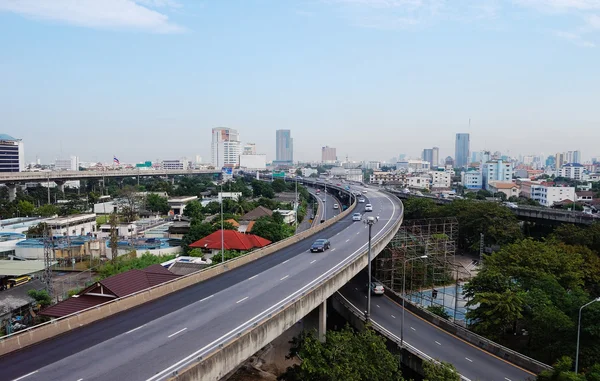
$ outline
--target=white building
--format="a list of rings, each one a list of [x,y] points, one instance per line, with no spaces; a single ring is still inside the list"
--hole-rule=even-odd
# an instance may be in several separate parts
[[[348,180],[348,181],[361,182],[363,181],[363,174],[361,169],[348,169],[341,167],[333,167],[330,171],[331,175],[337,178]]]
[[[398,161],[396,164],[396,170],[410,173],[417,172],[428,172],[431,167],[431,163],[423,160],[418,160],[410,159],[403,161]]]
[[[276,212],[282,215],[284,223],[292,225],[296,220],[296,214],[294,210],[287,210],[277,209],[272,211],[275,213]]]
[[[380,169],[381,165],[382,164],[378,161],[367,161],[365,162],[364,163],[364,167],[365,169],[376,170]]]
[[[218,202],[221,202],[223,198],[224,199],[228,199],[236,201],[241,197],[242,197],[242,193],[240,192],[219,192],[217,197]]]
[[[428,177],[416,176],[406,177],[407,182],[407,186],[410,188],[429,189],[431,184],[431,179]]]
[[[336,161],[337,160],[336,149],[337,148],[326,146],[321,148],[321,154],[322,155],[321,162],[323,163],[332,163]]]
[[[478,190],[482,189],[483,183],[483,177],[481,172],[475,171],[467,171],[461,173],[461,182],[464,188],[467,189]]]
[[[318,171],[316,169],[312,168],[303,168],[301,169],[302,175],[302,177],[309,177],[314,174],[315,175],[319,174],[318,173]]]
[[[375,184],[399,184],[405,187],[406,181],[406,174],[397,172],[388,172],[376,171],[370,175],[369,182]]]
[[[489,161],[482,165],[483,185],[484,189],[489,190],[489,186],[490,182],[495,181],[508,182],[512,181],[513,173],[513,168],[511,163],[505,162],[501,160],[496,160],[492,161]]]
[[[242,155],[256,155],[256,144],[254,143],[248,143],[244,145]]]
[[[116,226],[117,234],[118,238],[135,238],[138,232],[136,224],[120,224]],[[104,239],[109,239],[111,231],[111,224],[102,224],[99,229],[97,233],[97,238]]]
[[[212,129],[211,158],[211,163],[215,168],[228,167],[236,167],[239,163],[239,158],[241,151],[241,145],[238,132],[234,129],[222,127]]]
[[[65,217],[60,217],[47,220],[45,222],[50,229],[53,236],[64,236],[91,235],[96,232],[96,213],[92,214],[85,214],[73,215]]]
[[[161,167],[165,170],[184,170],[188,169],[188,162],[189,161],[181,159],[183,160],[163,160],[161,164]]]
[[[257,171],[261,171],[266,169],[266,154],[242,154],[239,158],[239,165],[241,169]]]
[[[432,177],[432,188],[450,188],[451,186],[452,175],[450,173],[443,171],[432,171],[434,172],[430,172],[430,173]]]
[[[541,205],[549,207],[553,206],[554,203],[566,200],[576,201],[575,187],[550,187],[543,185],[535,184],[531,184],[531,199],[538,201]]]
[[[584,174],[585,168],[583,165],[576,163],[569,163],[564,165],[560,168],[558,172],[558,176],[580,181],[584,180]]]
[[[183,214],[186,205],[190,202],[198,199],[198,196],[180,196],[178,197],[172,197],[167,200],[171,211],[170,214],[179,215]]]
[[[0,134],[0,172],[19,172],[24,171],[25,167],[24,150],[22,139],[16,139],[6,134]]]
[[[507,198],[514,197],[519,197],[520,189],[518,185],[512,182],[508,182],[492,181],[489,185],[489,190],[495,198],[498,193],[502,193],[506,195]]]
[[[68,171],[78,171],[80,166],[79,162],[79,158],[76,156],[70,156],[70,158],[68,159],[56,159],[55,162],[54,166],[55,170]]]

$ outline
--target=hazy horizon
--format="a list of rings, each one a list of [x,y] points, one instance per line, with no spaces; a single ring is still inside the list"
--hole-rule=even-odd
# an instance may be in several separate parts
[[[403,153],[417,158],[424,148],[440,147],[440,158],[454,155],[455,133],[471,133],[471,151],[486,149],[511,154],[550,154],[571,150],[581,150],[584,161],[599,155],[600,113],[597,103],[600,20],[600,0],[504,0],[459,1],[427,0],[324,0],[207,2],[164,0],[83,0],[78,2],[33,0],[0,0],[0,72],[1,132],[24,140],[27,163],[39,158],[45,162],[75,154],[84,160],[110,162],[114,154],[123,162],[203,156],[205,162],[210,160],[211,128],[221,126],[238,129],[242,142],[257,143],[257,151],[274,160],[276,129],[291,129],[296,160],[319,160],[322,146],[336,147],[338,158],[385,160]]]

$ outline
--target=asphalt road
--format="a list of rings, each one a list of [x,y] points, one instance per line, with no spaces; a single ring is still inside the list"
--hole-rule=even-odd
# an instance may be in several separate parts
[[[276,253],[176,293],[53,339],[0,358],[0,379],[81,381],[96,380],[159,380],[167,378],[171,372],[184,366],[198,356],[204,356],[217,348],[219,343],[232,337],[300,293],[325,276],[349,261],[367,246],[368,231],[361,222],[353,222],[349,216],[317,235],[330,239],[333,248],[324,253],[313,254],[307,251],[315,237],[306,239]],[[373,215],[379,215],[379,221],[373,228],[374,237],[390,229],[401,214],[400,203],[392,197],[369,189],[369,201],[374,207]],[[365,204],[359,204],[356,211],[362,212]]]
[[[533,374],[463,341],[462,340],[427,322],[406,310],[405,319],[404,338],[405,342],[434,358],[452,363],[463,376],[473,381],[477,380],[486,381],[520,381],[536,378]],[[401,325],[402,307],[386,296],[372,296],[371,301],[371,319],[399,338],[401,337]],[[366,310],[367,292],[367,275],[363,271],[340,290],[341,295],[361,311]]]

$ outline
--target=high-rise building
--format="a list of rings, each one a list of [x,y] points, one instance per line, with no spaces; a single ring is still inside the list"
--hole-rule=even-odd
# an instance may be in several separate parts
[[[455,167],[460,168],[467,167],[468,163],[470,148],[470,135],[467,133],[456,133],[455,150]]]
[[[293,164],[293,140],[291,136],[291,130],[283,129],[276,131],[276,162],[280,164],[287,164],[289,165]]]
[[[582,160],[581,159],[581,151],[579,150],[575,150],[577,151],[573,151],[573,158],[572,163],[581,164]]]
[[[25,164],[23,143],[21,139],[16,139],[6,134],[0,134],[0,172],[19,172],[24,170]]]
[[[322,147],[322,151],[321,155],[322,157],[321,161],[324,163],[332,163],[336,161],[337,160],[336,149],[337,148],[332,147],[324,146],[326,147]]]
[[[564,153],[557,153],[555,156],[555,168],[558,169],[563,166],[566,162],[565,161],[565,157]]]
[[[241,146],[237,130],[223,127],[212,128],[211,159],[211,163],[215,168],[232,167],[238,165]]]
[[[428,163],[432,164],[433,158],[433,149],[424,149],[422,155],[422,160],[425,161],[430,162]]]
[[[430,149],[424,149],[423,152],[422,156],[422,160],[429,162],[431,167],[436,169],[439,165],[439,149],[438,147],[434,147]]]

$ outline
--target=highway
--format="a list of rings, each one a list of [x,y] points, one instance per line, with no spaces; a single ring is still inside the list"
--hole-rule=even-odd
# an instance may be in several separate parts
[[[276,253],[166,297],[93,324],[74,330],[67,334],[0,358],[0,380],[86,380],[162,380],[168,378],[172,372],[185,366],[199,356],[204,356],[217,349],[220,343],[269,314],[290,299],[307,289],[325,275],[349,262],[367,247],[368,231],[361,222],[352,222],[350,215],[313,237],[306,239]],[[373,216],[378,215],[380,221],[372,228],[375,238],[391,228],[401,215],[401,204],[394,197],[369,189],[369,202],[374,206]],[[315,238],[329,238],[333,248],[324,253],[313,254],[307,251]],[[356,211],[362,212],[365,204],[358,204]]]
[[[405,315],[404,341],[433,358],[451,363],[456,367],[459,373],[470,380],[501,381],[521,381],[536,377],[533,374],[501,359],[450,334],[406,310]],[[372,296],[371,301],[371,317],[373,322],[377,323],[399,338],[401,337],[401,321],[402,307],[386,296]],[[341,289],[340,294],[360,311],[366,310],[367,280],[367,272],[363,271]]]

